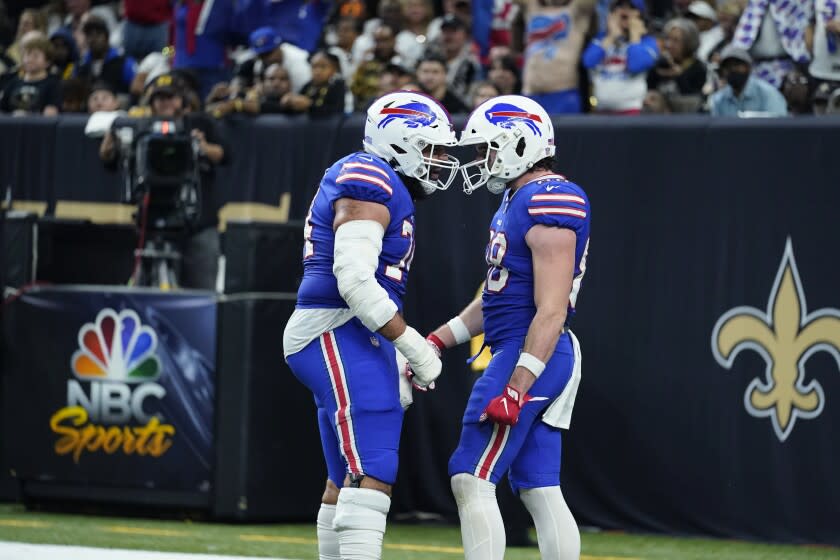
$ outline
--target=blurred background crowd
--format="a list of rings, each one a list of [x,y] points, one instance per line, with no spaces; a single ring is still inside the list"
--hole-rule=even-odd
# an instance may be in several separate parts
[[[52,114],[123,110],[140,115],[147,113],[150,88],[160,76],[171,74],[190,110],[221,118],[233,113],[307,114],[313,118],[365,110],[375,97],[397,89],[420,90],[440,101],[452,113],[465,113],[489,97],[519,92],[537,99],[551,114],[595,113],[617,115],[709,112],[714,115],[771,116],[837,113],[840,79],[840,0],[126,0],[106,2],[87,0],[0,0],[0,111],[13,114]]]

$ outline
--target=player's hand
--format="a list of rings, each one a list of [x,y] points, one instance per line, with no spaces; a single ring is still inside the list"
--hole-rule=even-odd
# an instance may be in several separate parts
[[[522,406],[532,398],[528,394],[522,395],[519,391],[508,384],[503,391],[502,394],[492,399],[484,411],[480,418],[480,423],[489,420],[497,424],[506,425],[515,425],[518,421],[519,416]]]
[[[413,374],[411,378],[412,384],[419,388],[430,388],[435,379],[440,375],[442,367],[439,357],[426,340],[412,327],[406,327],[405,332],[393,341],[394,345],[406,358]]]

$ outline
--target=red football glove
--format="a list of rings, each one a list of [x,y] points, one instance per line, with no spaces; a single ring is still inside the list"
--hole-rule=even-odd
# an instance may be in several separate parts
[[[526,393],[523,397],[518,390],[509,385],[507,385],[501,394],[490,401],[480,418],[481,422],[489,420],[497,424],[506,425],[515,425],[518,420],[522,405],[532,399]]]

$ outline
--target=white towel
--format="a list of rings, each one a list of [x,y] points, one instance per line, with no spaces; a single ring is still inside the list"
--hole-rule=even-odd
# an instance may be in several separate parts
[[[574,355],[574,363],[571,377],[563,391],[549,406],[544,413],[542,419],[545,423],[551,426],[564,429],[568,429],[570,425],[572,412],[581,376],[582,357],[578,340],[569,329],[568,333],[571,339]]]

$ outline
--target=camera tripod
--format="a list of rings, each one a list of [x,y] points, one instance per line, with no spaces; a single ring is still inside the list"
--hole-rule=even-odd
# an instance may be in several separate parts
[[[182,255],[176,248],[176,244],[161,232],[155,232],[150,240],[146,241],[143,248],[135,249],[136,266],[130,281],[130,286],[137,286],[154,287],[165,291],[178,289],[179,285],[178,278],[178,272]]]

